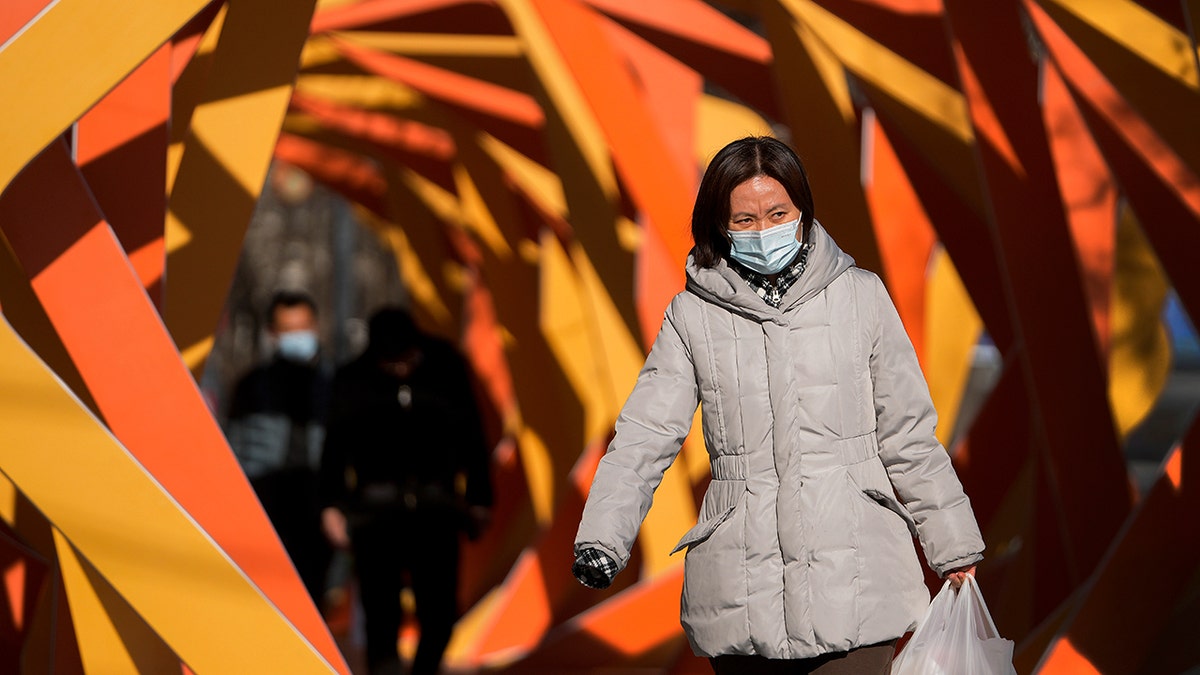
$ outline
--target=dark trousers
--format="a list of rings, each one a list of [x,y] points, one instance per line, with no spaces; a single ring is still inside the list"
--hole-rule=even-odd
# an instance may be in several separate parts
[[[837,652],[806,659],[786,660],[774,660],[759,656],[730,655],[714,657],[710,661],[716,675],[887,675],[897,641],[890,641],[885,643],[861,647],[845,652]]]
[[[412,675],[434,675],[438,670],[458,615],[459,534],[453,517],[435,513],[423,514],[418,513],[375,517],[355,527],[352,532],[355,566],[365,618],[367,659],[371,675],[401,673],[397,647],[398,634],[403,618],[399,596],[407,584],[413,592],[420,636],[411,671]]]
[[[320,507],[317,490],[317,477],[313,471],[305,469],[285,469],[266,474],[251,481],[252,486],[313,601],[321,609],[328,571],[333,551],[321,530]]]

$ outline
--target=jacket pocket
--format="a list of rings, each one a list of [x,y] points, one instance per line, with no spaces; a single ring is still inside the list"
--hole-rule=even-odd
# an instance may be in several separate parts
[[[915,521],[907,511],[903,505],[898,502],[895,497],[878,490],[870,489],[861,490],[862,494],[874,503],[891,511],[900,517],[904,522],[913,538],[918,538],[918,533]]]
[[[888,510],[901,518],[913,538],[918,538],[918,533],[915,521],[904,506],[892,495],[881,490],[870,488],[864,489],[860,487],[854,477],[847,473],[847,479],[853,489],[870,503]]]
[[[723,522],[728,519],[736,508],[735,504],[713,517],[699,523],[685,533],[670,553],[672,555],[683,549],[700,543],[708,539]]]

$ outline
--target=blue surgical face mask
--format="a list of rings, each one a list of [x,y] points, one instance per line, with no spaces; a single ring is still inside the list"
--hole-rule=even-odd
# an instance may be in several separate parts
[[[731,242],[730,257],[746,267],[762,274],[776,274],[795,258],[801,245],[796,237],[800,222],[800,217],[792,221],[757,231],[729,231]]]
[[[279,334],[277,340],[277,348],[279,356],[287,360],[300,363],[311,362],[317,354],[318,348],[318,339],[315,332],[308,330],[297,330]]]

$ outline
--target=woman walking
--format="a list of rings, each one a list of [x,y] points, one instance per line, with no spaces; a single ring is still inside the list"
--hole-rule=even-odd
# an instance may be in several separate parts
[[[687,287],[669,305],[661,330],[616,424],[616,433],[596,473],[575,541],[575,575],[586,585],[603,589],[625,565],[654,491],[685,439],[698,404],[712,473],[697,525],[685,534],[675,550],[687,549],[680,618],[695,654],[710,657],[715,673],[887,673],[896,640],[915,625],[930,603],[912,538],[917,537],[933,570],[959,584],[981,559],[984,546],[973,513],[946,453],[935,437],[936,414],[912,347],[883,284],[875,274],[856,267],[814,217],[813,198],[803,166],[791,148],[773,138],[751,137],[730,143],[713,158],[701,182],[692,217],[694,247],[687,262]]]

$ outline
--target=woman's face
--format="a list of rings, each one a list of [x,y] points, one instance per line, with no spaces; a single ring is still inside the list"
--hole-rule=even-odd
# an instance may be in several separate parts
[[[772,177],[760,175],[751,178],[737,185],[732,191],[730,197],[730,217],[726,227],[730,231],[750,231],[761,230],[792,221],[799,217],[800,213],[781,183]]]

